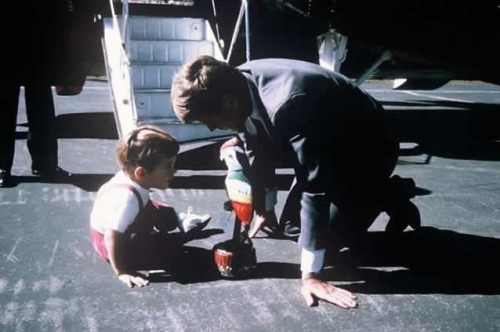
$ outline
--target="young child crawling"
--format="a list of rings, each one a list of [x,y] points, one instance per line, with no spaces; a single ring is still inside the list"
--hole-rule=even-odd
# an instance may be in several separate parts
[[[168,133],[154,126],[142,126],[137,128],[119,142],[116,152],[118,161],[121,168],[109,181],[102,185],[98,192],[90,217],[91,238],[94,248],[101,257],[109,263],[118,279],[130,287],[136,286],[141,287],[148,284],[147,278],[138,272],[138,264],[152,255],[162,255],[155,251],[156,232],[167,233],[177,228],[184,233],[200,230],[206,226],[211,218],[207,215],[199,216],[191,213],[185,214],[179,214],[170,206],[162,204],[150,198],[150,189],[154,188],[162,190],[167,189],[174,176],[176,158],[179,151],[179,144],[175,138]]]

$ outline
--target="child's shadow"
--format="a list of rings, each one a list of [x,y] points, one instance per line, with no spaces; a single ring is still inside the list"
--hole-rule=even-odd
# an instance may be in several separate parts
[[[220,279],[220,275],[215,265],[212,250],[203,248],[185,245],[193,240],[206,238],[224,232],[219,229],[207,229],[188,236],[179,232],[170,233],[162,239],[161,243],[156,250],[159,254],[155,257],[141,262],[140,271],[147,276],[148,280],[152,283],[175,282],[182,284],[198,283],[212,281]]]

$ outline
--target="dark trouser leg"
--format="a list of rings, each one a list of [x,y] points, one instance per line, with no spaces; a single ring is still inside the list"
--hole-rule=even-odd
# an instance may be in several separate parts
[[[279,228],[283,231],[286,225],[290,225],[298,227],[300,230],[300,213],[301,205],[300,207],[301,196],[301,192],[300,187],[297,183],[296,179],[294,179],[289,192],[282,212],[280,216],[279,223]]]
[[[299,244],[301,248],[304,248],[310,251],[325,248],[328,241],[327,233],[329,225],[329,212],[330,200],[325,196],[317,196],[313,194],[305,193],[301,193],[301,209],[300,211],[301,227],[299,239]],[[314,220],[319,221],[316,223],[311,221]]]
[[[356,209],[339,209],[333,202],[330,207],[330,220],[331,224],[330,229],[330,240],[329,247],[338,250],[345,246],[349,247],[358,243],[362,240],[368,229],[373,223],[381,211],[376,205],[361,205]]]
[[[51,86],[45,83],[28,83],[25,87],[26,110],[29,124],[29,130],[27,144],[32,160],[32,168],[37,169],[46,169],[50,170],[56,168],[58,164],[58,145],[57,140],[55,112]]]
[[[338,250],[344,246],[350,246],[362,237],[380,213],[380,208],[375,199],[369,200],[353,200],[340,204],[336,204],[325,196],[315,199],[314,207],[308,203],[312,202],[308,198],[306,193],[301,202],[302,206],[301,215],[302,219],[301,232],[299,242],[301,246],[309,250],[313,250],[327,247]],[[309,218],[321,221],[318,225],[305,221]],[[315,215],[320,212],[322,215]]]
[[[15,149],[15,138],[17,118],[19,98],[20,86],[15,84],[6,84],[2,83],[0,86],[0,112],[1,116],[0,125],[0,168],[8,173],[10,173],[12,167]]]
[[[178,227],[178,218],[175,210],[171,207],[154,200],[149,200],[149,202],[143,207],[133,223],[129,227],[128,231],[132,233],[145,233],[150,234],[155,232],[155,227],[158,231],[166,233],[172,231]]]

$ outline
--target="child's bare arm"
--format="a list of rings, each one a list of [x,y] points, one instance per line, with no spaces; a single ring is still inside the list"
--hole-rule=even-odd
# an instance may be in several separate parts
[[[127,286],[131,287],[136,286],[141,287],[147,285],[148,281],[133,271],[129,271],[125,269],[123,262],[124,257],[122,256],[123,250],[120,249],[124,247],[123,246],[124,237],[122,233],[112,230],[106,230],[104,234],[106,248],[107,248],[110,263],[115,273],[118,277],[120,281],[124,282]]]

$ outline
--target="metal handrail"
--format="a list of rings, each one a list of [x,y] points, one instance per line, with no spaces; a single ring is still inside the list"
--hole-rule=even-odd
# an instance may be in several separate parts
[[[127,45],[130,37],[129,34],[128,23],[129,11],[128,0],[122,0],[122,24],[121,28],[118,29],[118,33],[123,47],[125,48],[125,45]],[[114,26],[119,27],[119,24],[114,5],[114,0],[109,0],[113,23]]]
[[[247,62],[250,61],[250,32],[249,17],[249,13],[248,0],[242,0],[242,4],[240,8],[239,14],[236,22],[231,41],[229,48],[228,54],[225,60],[227,62],[229,62],[231,57],[235,42],[236,42],[237,36],[239,32],[243,18],[245,16],[245,35],[246,43],[245,41],[246,49],[246,58]]]
[[[129,4],[128,0],[122,0],[122,27],[121,31],[123,31],[123,35],[124,39],[122,39],[127,56],[129,56],[129,47],[127,47],[131,44],[129,43],[130,39],[129,26]]]
[[[250,0],[243,0],[243,4],[245,8],[245,38],[246,44],[245,42],[246,48],[246,62],[250,61],[250,20],[248,2]]]

